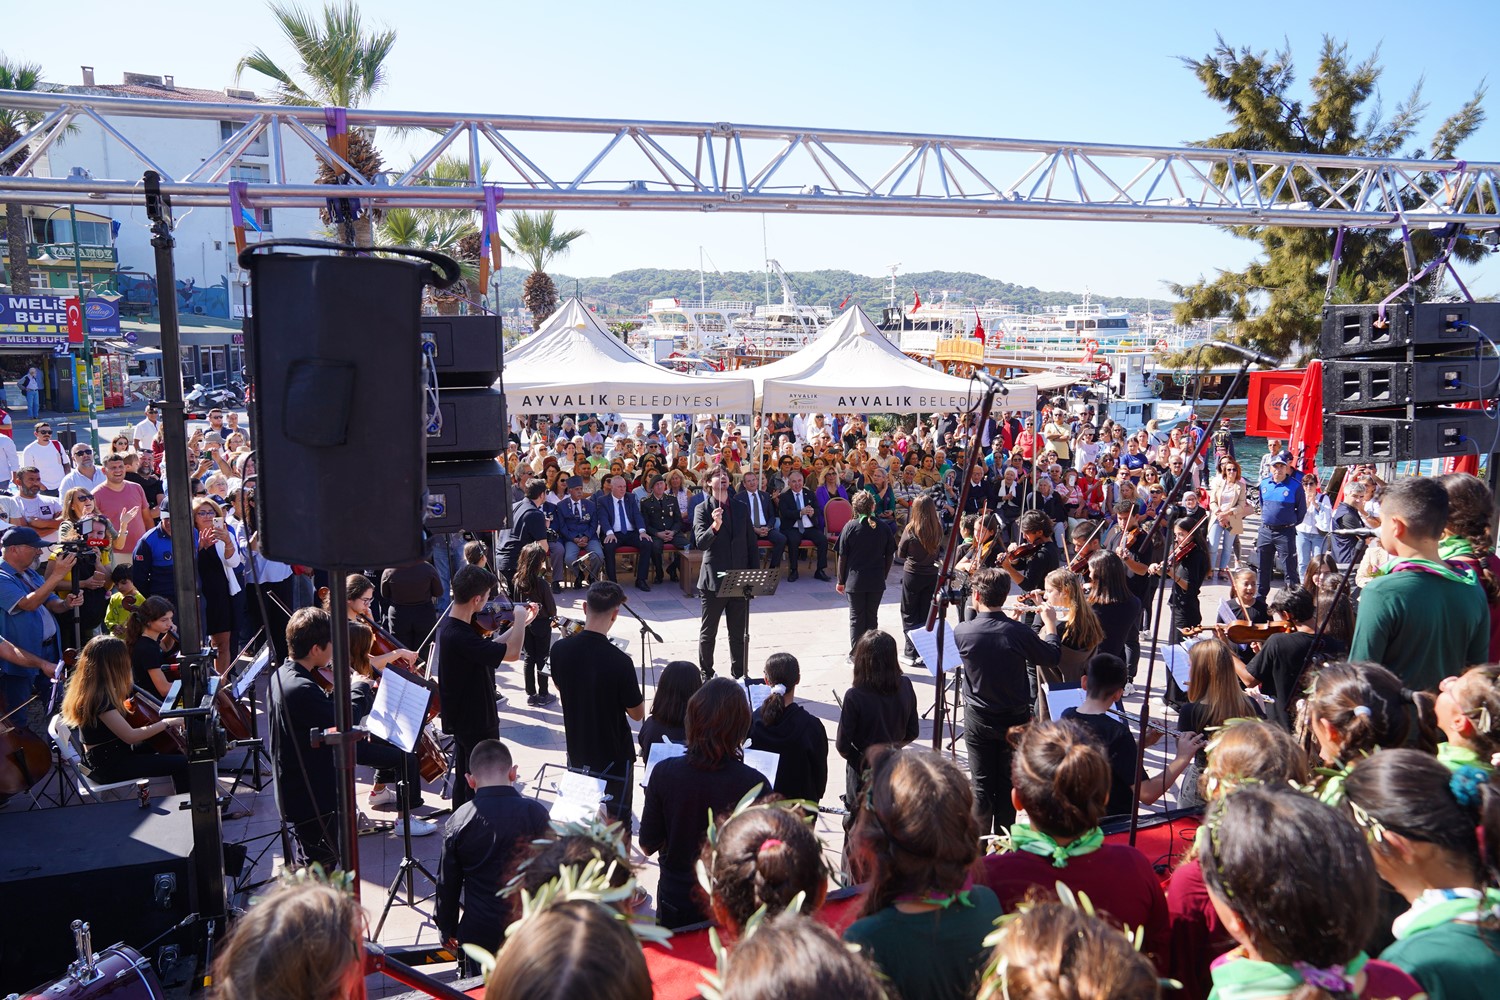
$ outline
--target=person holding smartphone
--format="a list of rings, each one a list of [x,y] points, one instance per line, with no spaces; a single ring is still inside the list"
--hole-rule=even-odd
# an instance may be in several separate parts
[[[222,508],[210,497],[197,497],[191,503],[197,548],[198,575],[205,623],[204,632],[217,652],[216,665],[218,673],[223,675],[228,669],[235,653],[230,644],[234,625],[233,597],[241,588],[232,568],[240,564],[240,553],[235,545],[233,536],[226,526]]]

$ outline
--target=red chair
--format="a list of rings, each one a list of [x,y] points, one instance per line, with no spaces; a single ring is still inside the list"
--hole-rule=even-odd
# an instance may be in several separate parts
[[[852,504],[838,495],[829,499],[824,508],[825,529],[829,542],[830,554],[836,557],[838,539],[844,527],[853,517]]]

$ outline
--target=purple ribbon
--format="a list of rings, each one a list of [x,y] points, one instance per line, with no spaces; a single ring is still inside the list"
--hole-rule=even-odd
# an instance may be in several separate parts
[[[328,136],[341,135],[347,132],[347,109],[339,107],[325,107],[324,111],[326,128]]]
[[[1347,992],[1351,985],[1351,981],[1346,975],[1344,965],[1336,965],[1325,968],[1318,968],[1306,963],[1293,963],[1293,968],[1302,978],[1305,984],[1319,988],[1331,993]]]
[[[482,233],[483,253],[488,256],[491,251],[492,240],[498,215],[498,206],[504,197],[503,187],[493,184],[483,184],[484,207]]]

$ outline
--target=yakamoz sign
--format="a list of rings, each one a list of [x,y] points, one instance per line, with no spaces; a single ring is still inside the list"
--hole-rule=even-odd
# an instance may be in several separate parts
[[[1250,372],[1246,424],[1246,436],[1284,439],[1289,436],[1305,372],[1301,369]]]

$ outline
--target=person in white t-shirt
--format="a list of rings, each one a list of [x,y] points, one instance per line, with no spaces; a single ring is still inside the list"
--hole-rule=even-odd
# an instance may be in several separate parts
[[[63,477],[58,489],[58,496],[65,496],[70,488],[81,488],[92,493],[95,488],[105,481],[105,473],[94,464],[94,453],[92,447],[85,443],[78,443],[70,450],[74,469]]]
[[[41,421],[33,429],[35,440],[24,448],[21,455],[21,466],[35,468],[40,474],[42,487],[50,491],[56,491],[67,471],[67,460],[60,444],[53,439],[51,425]]]
[[[62,505],[59,497],[43,494],[38,470],[33,467],[23,467],[13,476],[13,491],[11,495],[0,497],[0,513],[10,525],[31,527],[41,535],[43,541],[50,544],[58,541],[58,530],[62,517]]]
[[[9,436],[0,433],[0,483],[8,487],[20,466],[20,462],[17,450],[13,441]]]
[[[133,446],[136,451],[145,454],[150,454],[152,450],[152,443],[155,439],[159,423],[159,411],[154,405],[148,404],[145,410],[145,418],[134,426],[132,432]]]

